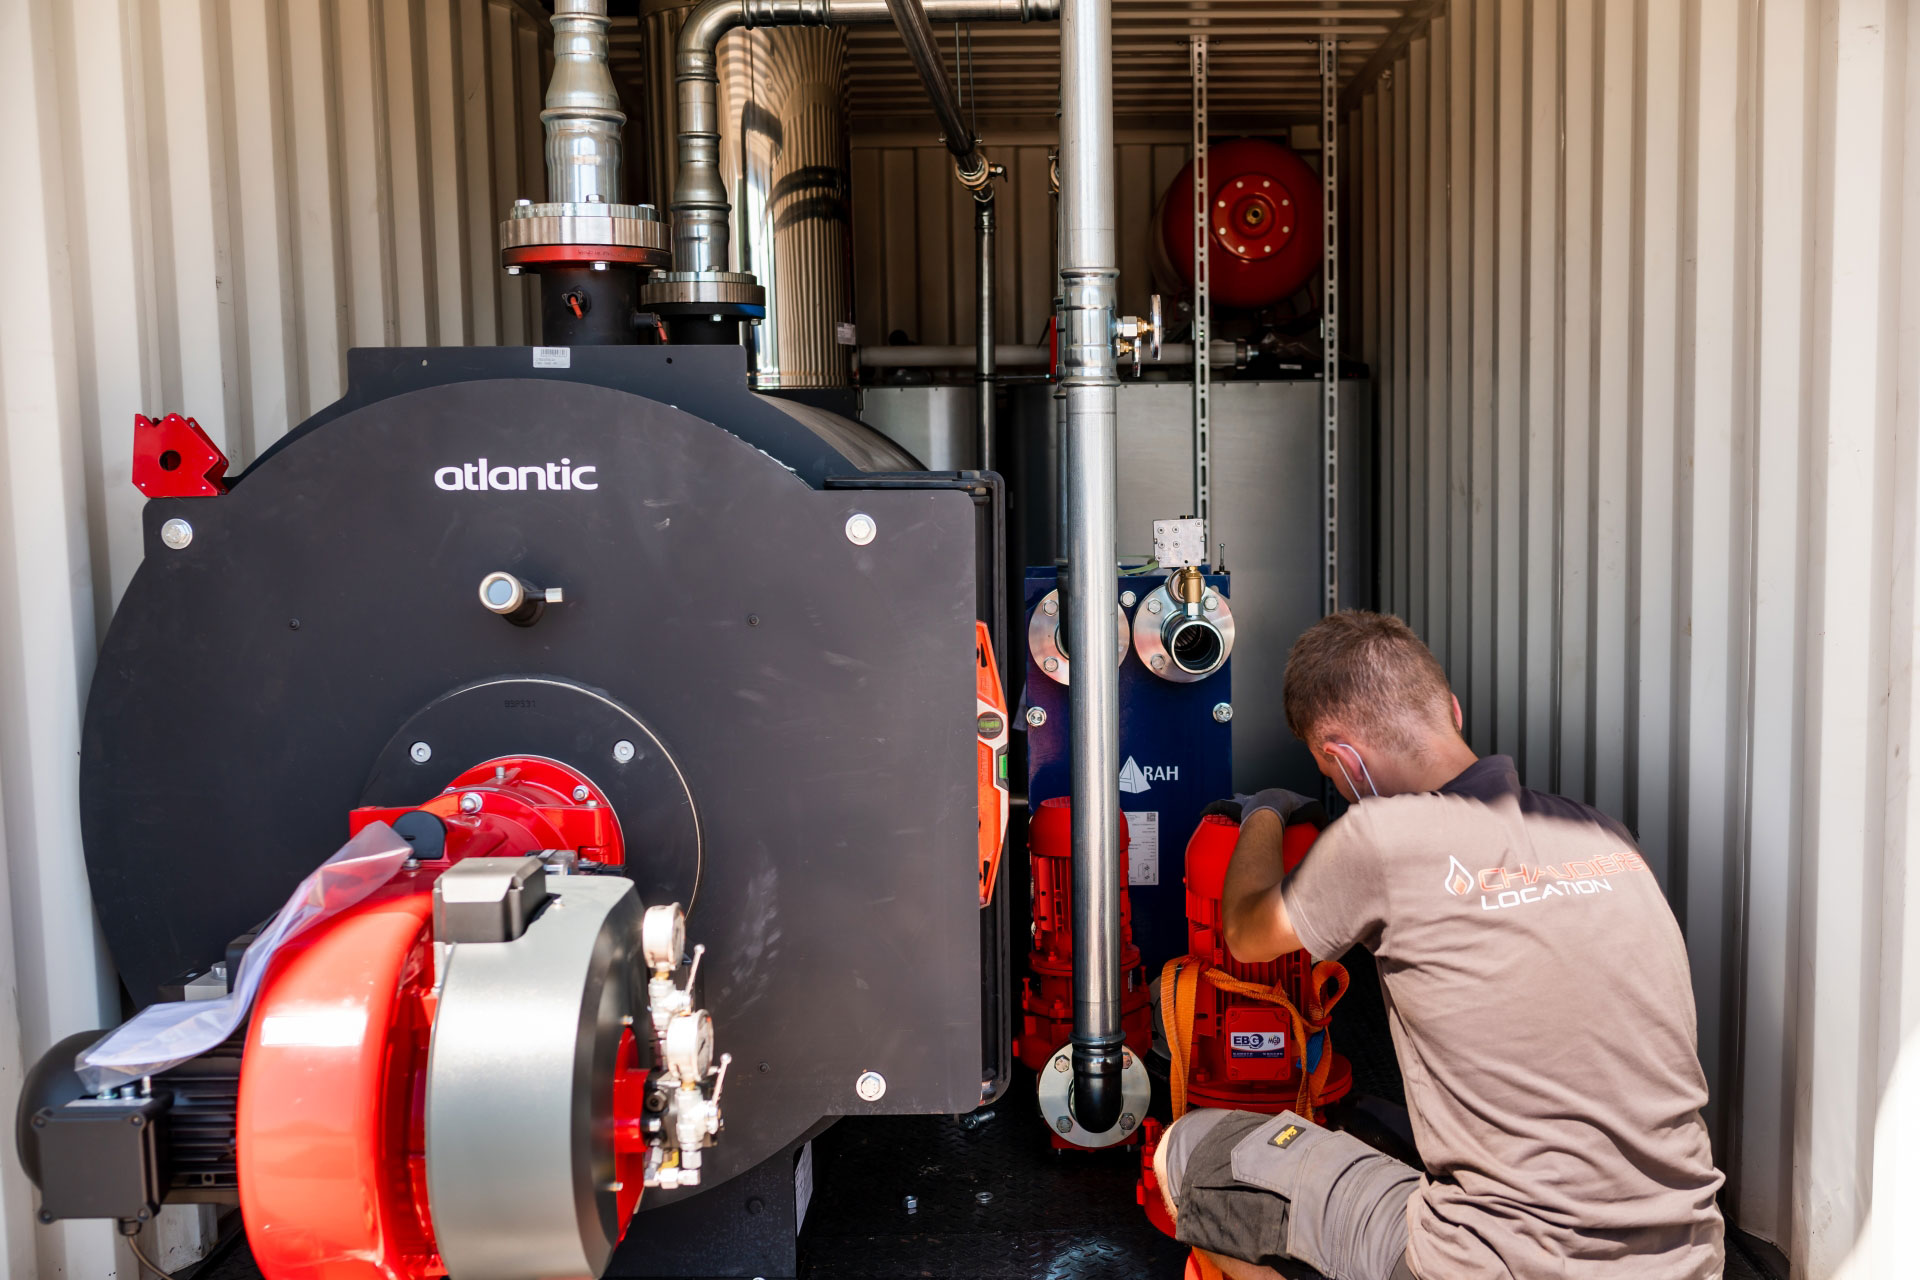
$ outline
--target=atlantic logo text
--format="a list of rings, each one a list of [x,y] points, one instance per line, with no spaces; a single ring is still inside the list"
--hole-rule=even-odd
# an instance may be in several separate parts
[[[488,458],[481,457],[473,462],[439,468],[433,476],[438,488],[449,491],[595,490],[599,487],[596,465],[574,466],[569,458],[538,465],[491,465]]]
[[[1571,897],[1613,892],[1612,876],[1651,869],[1640,855],[1630,850],[1583,860],[1572,860],[1560,865],[1533,866],[1526,863],[1515,869],[1496,867],[1482,869],[1477,875],[1452,857],[1443,884],[1447,892],[1462,898],[1479,889],[1481,910],[1501,910],[1541,902],[1554,897]]]

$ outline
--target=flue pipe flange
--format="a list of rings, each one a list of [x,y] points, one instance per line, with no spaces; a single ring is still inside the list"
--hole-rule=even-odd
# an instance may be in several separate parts
[[[749,272],[717,271],[669,271],[656,273],[643,290],[643,303],[651,310],[663,315],[686,314],[711,314],[753,319],[764,317],[766,309],[766,291]]]
[[[517,204],[500,227],[502,247],[514,248],[547,245],[603,245],[631,247],[655,251],[663,262],[670,258],[671,238],[669,226],[654,206],[647,204],[612,204],[596,201],[578,203],[553,202]]]
[[[500,226],[502,263],[508,266],[534,266],[547,262],[609,261],[648,267],[661,267],[671,262],[671,231],[652,205],[607,204],[601,201],[518,203]]]

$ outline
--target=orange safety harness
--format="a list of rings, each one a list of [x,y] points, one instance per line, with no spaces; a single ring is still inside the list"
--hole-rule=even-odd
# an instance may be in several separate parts
[[[1173,1120],[1178,1120],[1187,1110],[1187,1084],[1197,997],[1201,978],[1224,991],[1281,1006],[1291,1018],[1295,1044],[1300,1047],[1300,1085],[1293,1110],[1308,1120],[1315,1119],[1319,1100],[1334,1060],[1329,1027],[1331,1013],[1348,988],[1350,977],[1344,966],[1331,960],[1312,965],[1307,992],[1307,1009],[1303,1012],[1283,989],[1235,978],[1218,967],[1203,968],[1201,958],[1190,955],[1172,959],[1163,970],[1161,986],[1162,1016],[1170,1047],[1170,1086]],[[1183,1280],[1226,1280],[1221,1271],[1196,1249],[1189,1257]],[[1309,1071],[1306,1067],[1308,1039],[1316,1032],[1325,1036],[1316,1065]]]
[[[1237,978],[1217,967],[1202,968],[1202,959],[1191,954],[1170,960],[1163,970],[1161,986],[1162,1014],[1170,1049],[1170,1087],[1173,1119],[1178,1120],[1186,1111],[1196,1001],[1201,978],[1223,991],[1280,1006],[1290,1017],[1301,1070],[1294,1111],[1313,1121],[1334,1059],[1329,1028],[1331,1012],[1347,991],[1350,976],[1342,964],[1326,960],[1311,966],[1304,1012],[1278,984],[1271,987]],[[1307,1069],[1309,1040],[1316,1032],[1325,1036],[1316,1064]]]

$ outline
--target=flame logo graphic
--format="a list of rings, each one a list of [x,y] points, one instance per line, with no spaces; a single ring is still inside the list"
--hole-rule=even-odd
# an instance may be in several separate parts
[[[1470,892],[1474,882],[1471,874],[1457,859],[1450,856],[1450,866],[1445,882],[1445,886],[1448,892],[1455,896],[1463,896]]]

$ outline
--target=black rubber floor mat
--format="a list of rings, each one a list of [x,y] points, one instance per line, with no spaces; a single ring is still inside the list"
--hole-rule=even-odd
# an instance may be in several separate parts
[[[1054,1152],[1034,1104],[1030,1079],[1022,1079],[989,1114],[958,1121],[943,1116],[845,1120],[815,1141],[816,1192],[801,1239],[802,1276],[843,1280],[1178,1280],[1187,1252],[1151,1226],[1135,1199],[1139,1150]]]

